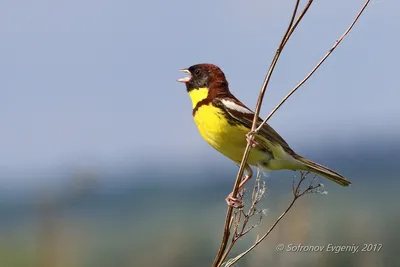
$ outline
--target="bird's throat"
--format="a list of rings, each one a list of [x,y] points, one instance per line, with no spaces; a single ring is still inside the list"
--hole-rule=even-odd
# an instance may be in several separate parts
[[[192,108],[194,109],[200,101],[201,101],[207,98],[209,90],[208,88],[196,88],[198,89],[194,89],[190,91],[189,90],[189,95],[192,101]]]

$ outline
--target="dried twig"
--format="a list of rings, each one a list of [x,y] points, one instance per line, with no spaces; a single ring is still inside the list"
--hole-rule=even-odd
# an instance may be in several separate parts
[[[300,178],[297,185],[295,181],[296,177],[293,178],[293,186],[292,190],[293,196],[292,200],[286,209],[277,219],[272,225],[269,229],[261,238],[257,238],[254,244],[245,251],[234,258],[230,259],[225,263],[224,267],[228,267],[231,266],[242,258],[246,255],[251,251],[269,235],[277,225],[290,210],[294,205],[297,200],[304,195],[317,193],[320,194],[327,194],[323,189],[323,184],[319,183],[315,185],[316,177],[315,175],[308,186],[304,189],[300,188],[306,180],[310,172],[300,172]]]
[[[351,30],[365,9],[368,5],[370,1],[371,0],[367,0],[364,5],[351,24],[338,40],[337,40],[331,48],[323,57],[306,77],[297,84],[282,100],[271,112],[267,117],[257,128],[253,133],[257,133],[262,127],[282,105],[291,95],[307,81],[322,64],[332,53],[341,42],[344,38]]]
[[[221,259],[221,262],[225,261],[226,258],[237,241],[259,225],[261,223],[265,210],[258,210],[257,205],[262,199],[266,194],[266,185],[265,181],[261,181],[262,173],[259,167],[257,172],[257,176],[255,180],[251,197],[251,202],[250,206],[246,212],[244,211],[244,207],[235,210],[233,218],[234,229],[232,237],[229,245],[225,251]],[[248,226],[250,219],[255,216],[259,217],[256,223]],[[245,197],[242,193],[240,197]]]
[[[251,130],[252,132],[256,129],[257,125],[258,118],[262,104],[264,95],[265,93],[272,74],[275,67],[282,51],[290,37],[308,9],[313,0],[309,0],[309,4],[305,8],[295,22],[294,22],[297,12],[300,0],[296,0],[296,4],[288,27],[285,34],[282,39],[280,44],[278,47],[269,69],[264,80],[256,106],[255,113]],[[225,251],[230,234],[232,212],[233,208],[228,206],[225,222],[224,232],[220,248],[215,259],[213,263],[213,267],[219,267],[222,263],[221,259]],[[232,197],[236,197],[239,189],[239,185],[244,172],[245,166],[246,165],[251,147],[251,143],[254,139],[254,135],[251,135],[246,146],[238,173],[236,179],[232,193]]]
[[[252,127],[250,132],[251,134],[246,147],[236,179],[232,196],[236,197],[239,190],[239,186],[248,158],[251,147],[251,143],[254,139],[254,136],[290,96],[308,80],[335,49],[353,27],[370,2],[370,0],[367,0],[362,8],[347,30],[344,33],[335,43],[333,46],[307,76],[281,101],[261,124],[257,126],[258,118],[262,104],[264,95],[274,69],[277,63],[281,53],[287,42],[298,25],[308,10],[313,1],[314,0],[309,0],[299,17],[295,20],[300,0],[296,0],[296,4],[287,30],[276,52],[266,76],[260,92],[255,111]],[[221,266],[223,259],[227,257],[226,249],[233,220],[232,216],[233,208],[229,206],[226,216],[224,232],[220,248],[213,263],[213,267]],[[297,198],[295,198],[288,208],[277,220],[263,237],[257,241],[255,245],[248,250],[241,254],[242,255],[239,259],[245,255],[250,251],[269,234],[292,207]],[[229,252],[232,245],[232,243],[228,250]]]

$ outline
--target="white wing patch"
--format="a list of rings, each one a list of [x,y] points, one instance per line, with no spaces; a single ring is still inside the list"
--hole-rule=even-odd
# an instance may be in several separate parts
[[[222,99],[221,101],[227,108],[238,111],[242,113],[252,114],[254,113],[250,110],[237,104],[234,102],[226,99]]]

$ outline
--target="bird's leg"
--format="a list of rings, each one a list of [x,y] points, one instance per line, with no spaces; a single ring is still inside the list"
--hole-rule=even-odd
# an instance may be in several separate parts
[[[228,206],[235,208],[242,208],[243,206],[242,200],[239,198],[235,198],[231,195],[233,195],[232,192],[227,196],[226,200],[225,198],[227,205],[228,203]]]
[[[233,197],[233,192],[232,192],[227,196],[226,201],[228,205],[234,208],[239,208],[243,207],[242,199],[240,198]],[[247,164],[246,163],[245,170],[245,175],[242,179],[240,184],[239,185],[239,190],[242,190],[244,186],[251,178],[253,173],[251,167]]]
[[[252,139],[252,138],[255,133],[256,132],[251,131],[247,133],[246,136],[246,140],[253,148],[257,146],[258,145],[257,141],[254,140],[256,139]]]
[[[240,197],[238,198],[236,197],[235,199],[233,196],[233,192],[231,192],[227,197],[226,199],[225,199],[228,205],[233,207],[234,208],[239,208],[243,207],[242,199]],[[247,176],[247,174],[242,180],[239,186],[239,190],[242,190],[245,183],[249,181],[251,178],[251,176]]]

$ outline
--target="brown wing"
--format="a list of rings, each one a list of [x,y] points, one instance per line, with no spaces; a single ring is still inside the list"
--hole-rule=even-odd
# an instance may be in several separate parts
[[[213,104],[223,109],[231,118],[233,123],[241,124],[250,129],[251,129],[254,116],[254,112],[252,111],[232,95],[228,98],[229,97],[220,98],[216,98],[213,100]],[[271,142],[275,144],[279,145],[287,152],[293,152],[293,151],[286,142],[272,127],[265,123],[260,130],[259,134]],[[259,116],[258,121],[258,125],[263,121]],[[226,104],[229,103],[229,105]]]

